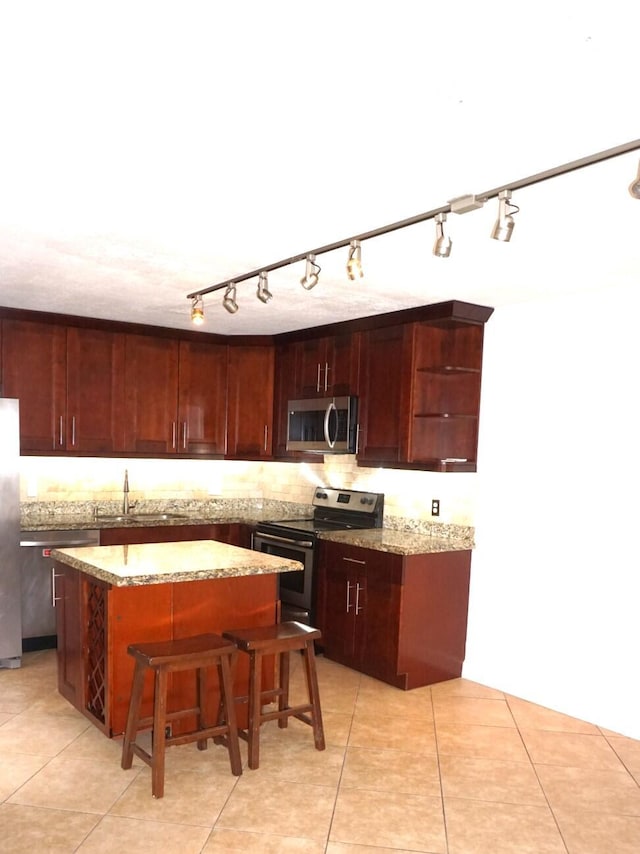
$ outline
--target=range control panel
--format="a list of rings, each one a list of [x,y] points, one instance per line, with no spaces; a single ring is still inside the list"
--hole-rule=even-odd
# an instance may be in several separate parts
[[[318,487],[315,491],[313,501],[314,507],[341,510],[348,510],[354,512],[371,513],[380,507],[384,498],[383,494],[345,489],[341,490],[327,487]]]

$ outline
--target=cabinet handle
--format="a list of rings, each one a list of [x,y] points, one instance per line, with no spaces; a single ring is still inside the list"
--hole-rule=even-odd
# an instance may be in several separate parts
[[[349,562],[358,564],[362,565],[366,565],[366,561],[352,558],[348,557],[343,557],[343,560]]]
[[[63,419],[62,414],[59,418],[59,440],[58,444],[62,447],[63,443]]]
[[[350,592],[351,584],[348,580],[346,583],[346,613],[350,613],[349,612],[351,608],[350,597]]]
[[[187,448],[187,442],[188,432],[187,421],[183,421],[183,449],[186,450]]]
[[[72,428],[71,443],[72,447],[75,447],[76,443],[76,420],[75,416],[72,416]]]
[[[328,363],[325,362],[325,367],[324,388],[325,393],[328,389],[328,375],[329,367]]]
[[[268,443],[268,425],[265,424],[264,429],[264,449],[265,453],[267,451]]]
[[[320,390],[320,384],[321,370],[321,366],[319,362],[317,365],[317,379],[316,390],[319,394]]]
[[[62,597],[57,597],[56,592],[55,578],[59,577],[63,577],[64,576],[55,573],[55,568],[51,566],[51,603],[53,608],[57,607],[55,602],[61,601]]]
[[[360,605],[360,592],[362,589],[360,583],[356,583],[356,597],[355,610],[355,614],[358,615],[362,609]]]
[[[176,447],[176,423],[174,420],[172,423],[172,447],[175,451]]]
[[[359,422],[356,426],[356,437],[355,454],[357,455],[359,452],[359,447],[360,429],[360,425]]]

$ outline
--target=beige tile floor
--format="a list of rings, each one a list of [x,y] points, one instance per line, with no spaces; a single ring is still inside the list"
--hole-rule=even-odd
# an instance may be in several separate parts
[[[461,678],[405,693],[321,658],[318,666],[328,748],[315,751],[310,729],[295,720],[285,731],[270,723],[263,728],[260,769],[232,777],[224,748],[212,745],[203,753],[190,744],[168,750],[165,798],[151,799],[149,769],[138,761],[130,771],[120,770],[120,741],[109,741],[57,694],[54,651],[26,654],[21,670],[0,670],[0,851],[10,854],[141,852],[172,854],[251,852],[258,854],[372,854],[422,852],[433,854],[638,854],[640,850],[640,743]],[[299,655],[293,654],[293,681],[297,692],[302,680]]]

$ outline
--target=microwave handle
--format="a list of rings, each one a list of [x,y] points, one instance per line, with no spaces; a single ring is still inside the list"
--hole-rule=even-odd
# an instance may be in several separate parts
[[[335,446],[336,439],[331,440],[329,432],[329,421],[332,410],[336,411],[335,403],[332,399],[327,407],[325,412],[324,425],[324,432],[325,440],[330,449]]]

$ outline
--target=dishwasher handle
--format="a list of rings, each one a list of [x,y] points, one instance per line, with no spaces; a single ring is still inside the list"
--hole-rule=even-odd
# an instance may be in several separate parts
[[[41,537],[34,536],[20,539],[20,547],[27,547],[54,548],[63,548],[75,546],[82,546],[99,545],[99,535],[90,537],[86,536],[70,536],[63,539],[59,539],[45,536]]]

